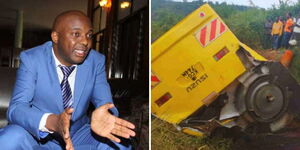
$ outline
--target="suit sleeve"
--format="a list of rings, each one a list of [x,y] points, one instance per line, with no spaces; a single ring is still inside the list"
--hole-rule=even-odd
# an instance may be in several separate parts
[[[100,62],[95,69],[96,69],[96,73],[94,87],[92,95],[92,102],[96,108],[97,108],[107,103],[113,103],[110,87],[107,81],[105,69],[105,59],[103,55],[100,56],[102,56],[100,60],[101,60]],[[118,111],[115,107],[111,109],[112,113],[117,116],[119,115]]]
[[[10,123],[19,125],[25,129],[37,138],[39,139],[39,124],[40,120],[43,115],[43,112],[32,106],[32,102],[34,94],[35,88],[36,77],[37,77],[35,69],[31,60],[26,54],[27,53],[22,52],[20,56],[20,66],[17,72],[16,82],[15,85],[7,114],[7,117]]]

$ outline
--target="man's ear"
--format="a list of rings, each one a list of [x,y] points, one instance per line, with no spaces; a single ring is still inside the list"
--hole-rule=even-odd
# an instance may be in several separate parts
[[[52,31],[51,34],[51,38],[54,43],[57,44],[58,40],[59,36],[58,38],[58,33],[56,31]]]

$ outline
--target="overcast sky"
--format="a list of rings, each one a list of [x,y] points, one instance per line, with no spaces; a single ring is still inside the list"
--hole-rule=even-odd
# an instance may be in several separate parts
[[[263,8],[267,8],[265,9],[271,8],[274,3],[276,7],[277,5],[278,7],[279,1],[280,0],[252,0],[253,3],[257,6]],[[217,2],[215,1],[222,2],[226,2],[227,4],[231,4],[244,5],[248,6],[250,5],[250,1],[248,0],[205,0],[203,1]],[[291,4],[293,4],[297,2],[297,0],[288,0]],[[184,1],[182,0],[172,0],[175,1]],[[192,0],[187,0],[190,1],[194,1]],[[286,1],[286,0],[282,0],[285,1]]]

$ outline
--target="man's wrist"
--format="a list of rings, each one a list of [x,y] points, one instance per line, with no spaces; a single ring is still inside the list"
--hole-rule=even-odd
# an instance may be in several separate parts
[[[47,119],[46,124],[46,128],[52,132],[57,132],[58,129],[57,128],[58,121],[59,119],[58,115],[54,114],[50,114]]]
[[[39,125],[39,129],[41,132],[50,133],[54,133],[50,131],[46,128],[46,122],[49,115],[51,115],[51,113],[47,113],[43,114],[43,115],[40,121]]]

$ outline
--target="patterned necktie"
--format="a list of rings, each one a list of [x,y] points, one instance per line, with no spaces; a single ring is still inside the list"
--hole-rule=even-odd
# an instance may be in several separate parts
[[[75,66],[68,67],[66,66],[59,66],[62,71],[64,75],[63,79],[60,85],[61,87],[63,102],[64,109],[72,107],[73,102],[72,97],[72,93],[68,80],[69,75],[70,75],[75,68]]]

